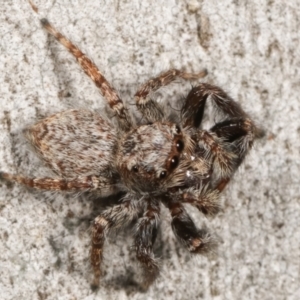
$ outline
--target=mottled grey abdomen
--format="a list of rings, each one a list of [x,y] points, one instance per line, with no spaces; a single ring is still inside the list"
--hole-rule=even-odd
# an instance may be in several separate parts
[[[26,136],[34,146],[48,166],[57,174],[69,179],[80,176],[97,175],[105,176],[110,176],[111,172],[114,172],[114,160],[117,149],[117,135],[115,129],[98,115],[90,111],[84,110],[68,110],[45,118],[25,131]]]

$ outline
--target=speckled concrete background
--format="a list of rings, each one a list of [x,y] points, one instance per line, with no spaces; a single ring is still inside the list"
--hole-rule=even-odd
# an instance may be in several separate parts
[[[106,248],[103,279],[99,292],[93,292],[89,285],[91,274],[88,261],[89,245],[89,223],[101,204],[81,196],[52,194],[33,191],[17,185],[0,184],[0,299],[277,299],[300,299],[300,154],[300,99],[300,48],[299,44],[300,2],[279,0],[267,1],[208,1],[156,1],[92,1],[88,0],[68,1],[36,1],[41,17],[46,17],[87,53],[127,99],[138,85],[158,72],[174,67],[196,72],[206,66],[209,72],[208,81],[221,86],[240,102],[243,106],[266,131],[266,136],[258,142],[223,197],[224,211],[213,220],[206,220],[194,209],[188,209],[199,226],[205,223],[222,238],[218,256],[210,261],[204,257],[191,257],[174,239],[169,224],[170,218],[165,210],[162,215],[162,228],[155,251],[161,262],[161,276],[147,293],[140,292],[135,282],[139,279],[129,233],[111,237]],[[0,170],[42,176],[49,175],[21,136],[23,128],[52,113],[71,107],[88,107],[95,110],[104,106],[97,90],[68,53],[41,29],[37,15],[33,13],[26,1],[7,0],[0,5]],[[170,88],[182,96],[186,91],[177,83]]]

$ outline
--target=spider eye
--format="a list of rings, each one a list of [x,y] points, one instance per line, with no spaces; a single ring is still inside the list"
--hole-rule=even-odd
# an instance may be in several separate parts
[[[132,171],[136,173],[138,172],[138,168],[135,164],[132,168]]]
[[[184,146],[184,145],[183,141],[179,140],[176,142],[176,147],[179,152],[181,152],[183,150]]]
[[[181,132],[181,130],[179,126],[177,125],[176,124],[175,129],[176,134],[180,134]]]
[[[172,169],[176,168],[178,165],[179,160],[177,156],[173,156],[175,157],[172,157],[171,161],[170,166]]]
[[[159,178],[162,179],[166,177],[167,173],[166,171],[162,171],[160,174]]]

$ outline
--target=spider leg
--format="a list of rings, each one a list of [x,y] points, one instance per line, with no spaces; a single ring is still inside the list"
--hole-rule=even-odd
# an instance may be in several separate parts
[[[213,164],[213,168],[212,169],[217,177],[218,178],[230,178],[235,171],[238,165],[238,157],[235,153],[231,151],[230,144],[225,142],[214,133],[213,132],[209,132],[205,130],[198,130],[196,133],[196,140],[200,148],[204,148],[205,152],[205,158]]]
[[[113,207],[107,209],[96,218],[93,225],[92,232],[91,264],[93,268],[94,273],[94,277],[93,286],[98,287],[101,273],[100,267],[103,259],[103,248],[106,237],[111,231],[125,226],[136,218],[140,212],[141,208],[136,201],[129,199],[129,196],[125,196],[130,200],[125,200],[120,204]]]
[[[208,98],[210,99],[218,110],[226,116],[233,118],[248,118],[248,116],[237,102],[235,101],[220,88],[206,83],[201,83],[190,91],[181,110],[182,122],[184,125],[184,127],[190,126],[195,127],[199,127],[201,123],[203,115],[204,109],[205,104]]]
[[[205,106],[208,95],[199,93],[197,87],[193,87],[192,89],[187,96],[183,105],[181,109],[181,115],[183,127],[194,127],[198,128],[200,125],[202,121]]]
[[[217,245],[216,241],[209,232],[205,229],[198,229],[191,218],[186,211],[183,206],[180,202],[170,200],[167,204],[171,214],[172,218],[172,229],[177,239],[192,253],[196,253],[205,254],[210,252],[214,250]]]
[[[156,91],[160,88],[169,84],[175,80],[175,79],[180,78],[188,80],[195,80],[203,77],[207,74],[206,70],[203,71],[197,74],[187,73],[176,69],[172,69],[164,73],[163,73],[157,77],[151,79],[141,86],[137,92],[136,91],[135,97],[136,105],[138,109],[146,119],[147,121],[151,122],[160,121],[164,118],[164,114],[162,106],[151,98],[150,95],[151,93]]]
[[[68,49],[71,54],[75,57],[77,61],[84,71],[94,82],[96,86],[100,89],[101,93],[107,101],[112,110],[115,112],[118,117],[118,121],[122,130],[128,131],[131,128],[132,122],[122,101],[115,90],[101,73],[95,64],[77,47],[69,40],[59,32],[51,25],[47,19],[42,19],[41,23],[46,30],[53,36],[64,46]]]
[[[196,134],[196,140],[206,150],[206,154],[209,158],[211,152],[213,157],[214,171],[217,175],[217,183],[213,185],[221,192],[230,180],[231,177],[244,159],[246,154],[253,144],[254,139],[263,136],[263,131],[256,127],[250,118],[237,102],[236,102],[220,88],[206,83],[202,83],[192,89],[188,95],[181,111],[183,127],[199,127],[202,120],[205,104],[208,98],[212,101],[214,105],[227,119],[218,123],[209,131],[199,130]]]
[[[196,189],[191,188],[182,194],[182,199],[179,201],[182,203],[188,203],[194,206],[205,215],[212,216],[216,215],[220,210],[221,208],[219,200],[220,192],[218,189],[212,189],[207,186],[203,186],[202,188]]]
[[[230,143],[233,146],[232,149],[238,156],[240,161],[239,164],[241,163],[244,157],[248,150],[252,147],[256,134],[255,127],[250,119],[246,118],[235,118],[227,120],[222,122],[218,123],[211,128],[210,131],[213,132],[226,143]]]
[[[16,182],[32,188],[38,189],[58,191],[93,191],[98,190],[103,196],[111,194],[117,191],[114,180],[103,177],[89,176],[80,177],[73,179],[68,180],[61,178],[30,178],[18,175],[14,175],[9,173],[0,172],[0,179],[4,179],[12,182]]]
[[[211,128],[210,131],[216,134],[220,138],[228,145],[229,144],[232,152],[236,154],[235,165],[235,170],[240,166],[249,150],[252,146],[255,138],[260,137],[262,131],[255,126],[252,121],[248,118],[234,118],[218,123]],[[229,181],[229,178],[222,178],[218,183],[217,188],[220,192],[225,188]]]
[[[155,280],[159,274],[159,268],[157,262],[154,257],[153,250],[153,245],[156,235],[157,229],[160,210],[159,203],[155,201],[150,201],[149,199],[146,210],[141,218],[138,220],[136,229],[135,238],[135,247],[137,258],[141,264],[144,272],[145,280],[144,284],[145,288],[149,287]]]

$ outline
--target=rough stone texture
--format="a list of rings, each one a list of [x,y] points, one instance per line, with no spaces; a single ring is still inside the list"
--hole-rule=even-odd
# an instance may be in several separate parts
[[[204,67],[210,72],[207,81],[221,86],[240,102],[243,106],[266,131],[266,136],[258,142],[223,197],[224,211],[213,220],[206,220],[195,210],[189,210],[199,226],[204,222],[222,238],[218,256],[210,261],[204,257],[192,257],[175,241],[169,225],[170,217],[165,210],[162,216],[162,231],[157,241],[156,254],[161,260],[161,278],[145,293],[140,292],[135,283],[139,278],[129,233],[111,237],[106,248],[103,282],[98,292],[90,290],[91,273],[89,267],[89,238],[88,225],[100,204],[83,196],[52,194],[33,191],[17,185],[0,184],[0,299],[277,299],[300,300],[300,123],[299,119],[300,103],[300,48],[299,44],[300,2],[279,0],[229,1],[204,0],[166,1],[100,1],[80,0],[76,1],[46,0],[36,2],[40,16],[35,15],[26,1],[7,0],[0,5],[0,89],[1,93],[0,116],[0,170],[42,176],[50,173],[42,165],[22,137],[22,129],[43,117],[70,107],[87,107],[95,109],[103,107],[103,101],[94,85],[83,73],[70,55],[41,29],[38,19],[45,16],[90,56],[126,99],[133,93],[136,87],[150,77],[171,67],[183,68],[189,71],[197,71]],[[173,85],[171,89],[182,95],[186,92],[180,85]]]

